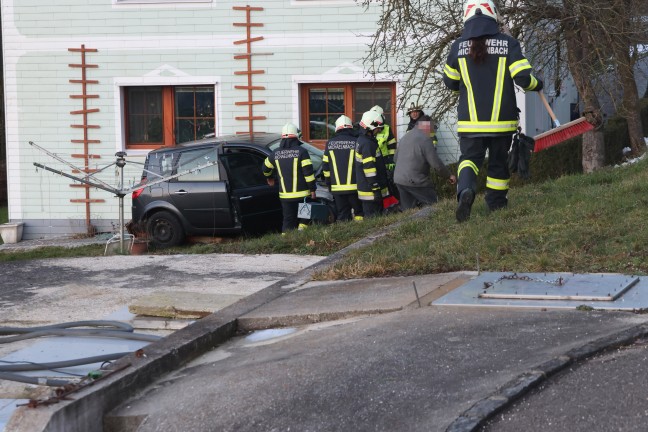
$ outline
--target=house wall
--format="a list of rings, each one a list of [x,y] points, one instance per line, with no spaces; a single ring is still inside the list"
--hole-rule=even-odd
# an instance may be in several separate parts
[[[84,188],[70,188],[73,180],[33,167],[35,162],[69,173],[73,170],[54,157],[30,145],[30,140],[60,159],[81,167],[84,160],[70,157],[83,152],[83,146],[71,141],[83,138],[83,131],[70,126],[82,123],[82,116],[70,113],[83,107],[81,100],[70,97],[81,93],[81,85],[69,81],[81,78],[81,71],[68,65],[81,63],[81,55],[68,49],[84,46],[98,51],[86,53],[86,62],[99,67],[87,70],[87,78],[100,81],[87,87],[88,93],[100,97],[88,100],[88,108],[98,108],[100,112],[88,114],[88,123],[100,127],[88,131],[88,138],[101,141],[90,145],[89,152],[100,157],[92,162],[95,169],[105,169],[96,177],[114,187],[120,183],[120,173],[113,167],[105,168],[115,161],[115,153],[125,149],[121,88],[132,85],[214,84],[216,91],[216,133],[220,135],[247,130],[248,123],[234,118],[248,115],[247,106],[237,106],[234,102],[247,100],[247,92],[233,88],[247,83],[247,78],[234,73],[246,69],[246,62],[232,57],[245,52],[245,46],[233,43],[245,38],[245,28],[233,24],[246,22],[245,12],[232,10],[234,6],[263,7],[263,12],[252,12],[252,22],[262,23],[264,27],[251,27],[252,36],[263,36],[265,40],[253,43],[253,52],[266,54],[253,57],[253,68],[266,72],[253,78],[254,85],[264,86],[266,90],[254,92],[254,99],[266,100],[266,104],[254,106],[254,115],[265,116],[267,120],[255,121],[254,130],[276,132],[288,121],[300,124],[299,84],[310,82],[369,82],[362,63],[379,10],[375,5],[366,11],[351,0],[270,0],[246,2],[216,0],[212,1],[149,3],[109,0],[60,0],[49,2],[38,0],[2,0],[2,19],[7,139],[8,200],[10,221],[25,221],[24,239],[40,238],[86,232],[86,205],[69,200],[85,198]],[[101,232],[115,231],[119,215],[119,200],[110,193],[99,189],[90,189],[90,199],[104,201],[90,203],[91,223]],[[146,150],[127,150],[128,154],[124,175],[126,186],[137,183]],[[440,151],[448,163],[458,156],[454,135],[444,128],[440,132]],[[399,136],[405,132],[405,113],[398,113]],[[125,198],[125,219],[130,220],[130,197]],[[386,76],[377,80],[394,81]]]

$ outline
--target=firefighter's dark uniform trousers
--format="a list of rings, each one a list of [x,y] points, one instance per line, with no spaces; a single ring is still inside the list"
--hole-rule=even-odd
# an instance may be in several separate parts
[[[476,182],[479,171],[483,164],[488,149],[489,159],[486,183],[486,191],[485,200],[489,209],[494,210],[508,206],[507,194],[510,177],[507,160],[512,137],[507,135],[505,136],[477,137],[460,137],[460,144],[461,156],[458,167],[459,176],[457,190],[461,191],[468,188],[476,192],[477,188]]]

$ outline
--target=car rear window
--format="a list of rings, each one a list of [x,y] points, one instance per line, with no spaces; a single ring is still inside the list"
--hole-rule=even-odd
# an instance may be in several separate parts
[[[179,147],[177,151],[170,152],[152,153],[147,158],[144,169],[143,177],[151,181],[178,174],[183,174],[173,179],[176,181],[216,181],[220,180],[217,160],[217,153],[214,147],[185,150]]]
[[[173,164],[173,157],[174,153],[168,152],[163,153],[154,153],[149,155],[146,160],[144,168],[144,172],[142,177],[152,181],[172,174]]]

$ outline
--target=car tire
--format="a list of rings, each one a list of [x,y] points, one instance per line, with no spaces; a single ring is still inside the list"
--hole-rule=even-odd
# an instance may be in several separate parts
[[[169,212],[165,211],[160,211],[155,213],[148,219],[147,228],[147,232],[152,245],[159,248],[167,248],[180,245],[184,239],[184,232],[181,224],[177,218]]]

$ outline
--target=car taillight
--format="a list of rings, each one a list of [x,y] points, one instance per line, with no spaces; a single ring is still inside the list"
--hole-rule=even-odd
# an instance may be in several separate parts
[[[132,194],[132,199],[136,199],[140,196],[144,189],[145,188],[140,188],[142,189],[135,190]],[[139,183],[142,185],[146,183],[147,183],[147,178],[142,178],[141,182]]]

